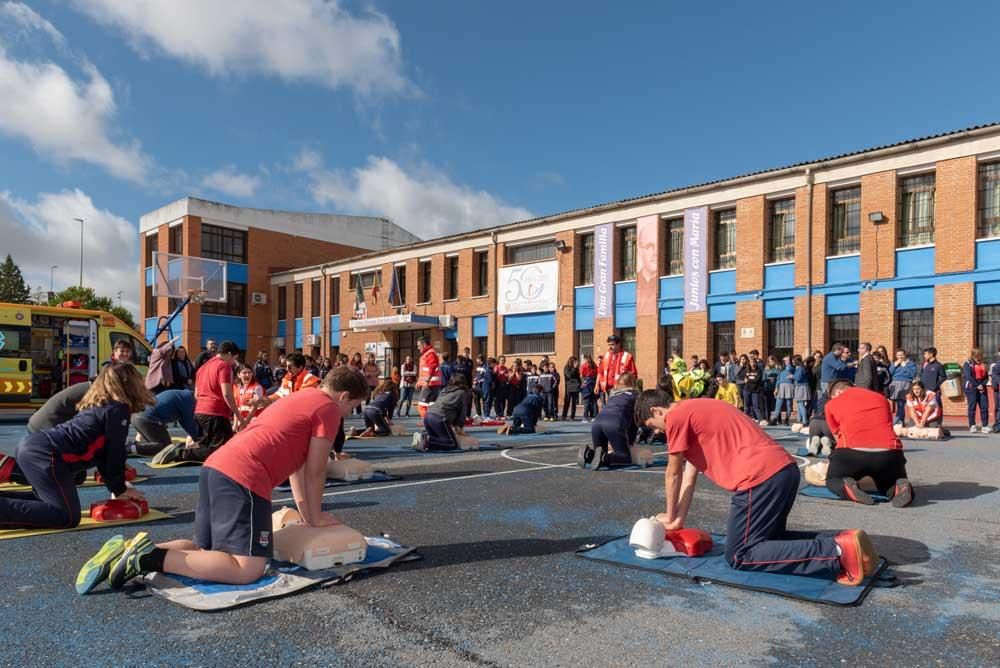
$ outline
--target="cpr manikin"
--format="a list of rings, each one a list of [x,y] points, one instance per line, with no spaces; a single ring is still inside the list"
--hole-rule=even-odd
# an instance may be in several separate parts
[[[632,464],[644,467],[648,467],[653,464],[654,456],[652,449],[635,446],[629,448]]]
[[[327,464],[327,479],[342,480],[349,482],[360,480],[368,480],[372,478],[374,474],[374,470],[372,466],[366,462],[352,458],[336,460],[331,459]]]
[[[645,559],[654,559],[664,557],[690,557],[701,556],[712,549],[712,538],[708,533],[698,529],[688,528],[667,531],[660,522],[652,518],[644,518],[636,522],[630,535],[629,544],[635,551],[636,556]]]
[[[366,555],[367,544],[363,534],[343,524],[325,527],[311,527],[304,524],[298,511],[289,507],[285,507],[272,514],[274,558],[281,561],[291,562],[310,570],[320,570],[363,561]]]
[[[939,428],[917,427],[905,427],[898,424],[894,426],[894,430],[897,436],[914,439],[933,440],[940,440],[942,436],[942,430]]]

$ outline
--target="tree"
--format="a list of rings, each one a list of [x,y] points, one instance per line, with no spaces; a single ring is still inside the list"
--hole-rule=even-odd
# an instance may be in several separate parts
[[[72,286],[55,294],[49,301],[49,306],[57,306],[67,301],[75,301],[80,303],[81,308],[106,311],[116,316],[135,330],[136,326],[132,313],[123,307],[116,306],[110,297],[97,296],[93,288]]]
[[[7,254],[6,258],[0,266],[0,302],[7,302],[23,304],[28,302],[31,295],[30,289],[24,279],[19,267],[13,260],[11,255]]]

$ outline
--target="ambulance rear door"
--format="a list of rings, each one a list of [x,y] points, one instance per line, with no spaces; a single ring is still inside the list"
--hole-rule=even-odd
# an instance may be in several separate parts
[[[65,333],[66,347],[64,352],[67,363],[67,386],[87,381],[96,376],[99,370],[98,353],[98,322],[92,318],[87,320],[68,320]]]

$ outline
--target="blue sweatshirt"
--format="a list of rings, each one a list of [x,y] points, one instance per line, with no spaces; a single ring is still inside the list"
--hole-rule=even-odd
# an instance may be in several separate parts
[[[843,378],[847,377],[848,366],[833,351],[824,356],[821,366],[821,375],[820,377],[821,383],[831,383],[839,378]]]
[[[111,402],[105,405],[84,410],[68,421],[41,432],[47,435],[53,447],[72,471],[86,470],[95,465],[100,473],[108,490],[117,496],[125,491],[126,439],[128,434],[130,418],[130,409],[128,405],[118,402]]]
[[[890,367],[891,379],[894,382],[900,381],[905,382],[912,382],[916,377],[918,369],[915,363],[911,360],[907,360],[901,365],[893,365]]]
[[[377,409],[384,417],[388,417],[394,412],[396,404],[396,394],[387,391],[379,394],[374,397],[365,409],[366,410],[373,408]]]
[[[540,418],[543,410],[544,399],[540,394],[533,392],[525,397],[514,409],[512,416],[521,419],[523,426],[527,428],[533,429]]]
[[[194,419],[195,401],[194,393],[190,390],[168,390],[156,395],[156,404],[147,408],[140,416],[165,425],[176,421],[188,435],[196,440],[199,436],[200,430]]]

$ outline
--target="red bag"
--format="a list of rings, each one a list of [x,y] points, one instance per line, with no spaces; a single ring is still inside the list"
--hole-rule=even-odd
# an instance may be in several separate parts
[[[148,502],[144,499],[108,499],[93,503],[90,508],[90,516],[94,521],[105,522],[137,519],[149,513]]]

